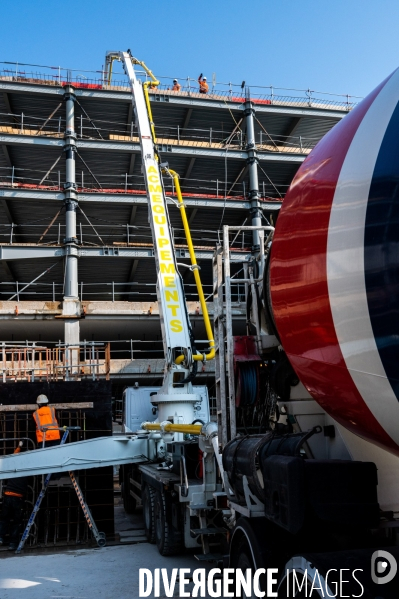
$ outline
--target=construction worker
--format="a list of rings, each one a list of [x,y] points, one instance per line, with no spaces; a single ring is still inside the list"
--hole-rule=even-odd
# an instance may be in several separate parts
[[[0,545],[4,544],[5,535],[9,532],[9,550],[16,550],[19,542],[19,532],[20,526],[23,520],[25,501],[30,477],[20,477],[9,480],[6,485],[3,498],[2,509],[0,516]],[[21,440],[14,453],[19,453],[23,444]]]
[[[40,394],[37,398],[36,402],[39,408],[32,414],[36,424],[36,434],[38,445],[45,447],[49,447],[60,444],[60,434],[58,421],[57,421],[54,408],[47,405],[49,403],[46,395]]]
[[[201,73],[198,79],[199,87],[199,93],[203,94],[207,94],[209,90],[209,87],[207,83],[207,78],[202,76],[202,73]]]
[[[175,79],[174,78],[173,83],[172,91],[180,91],[181,89],[181,85],[179,84],[177,79]]]

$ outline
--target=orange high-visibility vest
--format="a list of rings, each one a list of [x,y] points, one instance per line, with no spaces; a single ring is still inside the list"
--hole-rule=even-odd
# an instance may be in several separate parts
[[[208,93],[209,87],[206,81],[199,79],[198,78],[198,82],[200,87],[199,92],[204,94]]]
[[[37,442],[40,443],[43,441],[45,430],[45,440],[48,441],[56,440],[60,439],[60,434],[59,430],[52,430],[52,428],[58,428],[59,426],[56,418],[55,411],[54,407],[44,406],[35,411],[33,415],[36,425],[36,430]]]

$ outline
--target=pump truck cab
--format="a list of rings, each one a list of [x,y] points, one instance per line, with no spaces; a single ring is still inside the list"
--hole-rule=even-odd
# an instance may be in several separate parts
[[[276,227],[262,224],[259,199],[253,105],[248,97],[244,102],[252,212],[251,226],[224,227],[222,243],[216,247],[214,262],[214,313],[216,344],[209,318],[177,174],[160,158],[148,92],[160,84],[149,69],[128,52],[109,52],[106,57],[106,82],[111,83],[113,61],[121,61],[130,82],[134,112],[140,140],[157,272],[157,291],[165,359],[164,379],[161,388],[128,388],[124,394],[124,433],[109,439],[70,444],[67,459],[74,470],[111,463],[120,464],[124,503],[128,512],[142,504],[147,540],[156,543],[162,556],[176,554],[186,548],[194,548],[198,559],[242,569],[278,569],[277,597],[332,596],[397,597],[399,592],[395,566],[398,557],[399,471],[399,390],[397,372],[399,289],[397,285],[398,229],[396,219],[397,160],[396,108],[399,98],[398,70],[327,134],[302,164],[284,200]],[[196,348],[173,244],[163,181],[164,176],[173,178],[209,344],[205,353]],[[216,421],[211,421],[207,389],[193,385],[199,362],[216,358]],[[231,290],[236,283],[246,285],[248,335],[233,336]],[[248,251],[242,251],[242,276],[231,276],[230,238],[239,230],[249,236]],[[37,453],[35,472],[63,471],[64,448],[54,448]],[[25,455],[0,457],[1,478],[28,473],[30,465]],[[138,80],[133,66],[144,68],[148,81]]]

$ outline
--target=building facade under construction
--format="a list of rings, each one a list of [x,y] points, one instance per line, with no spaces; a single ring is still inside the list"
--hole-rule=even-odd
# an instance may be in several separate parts
[[[11,453],[14,439],[34,435],[32,414],[37,393],[48,392],[51,403],[60,405],[61,424],[80,426],[75,440],[112,433],[111,411],[116,419],[125,386],[158,386],[162,381],[165,364],[157,298],[154,248],[148,220],[148,200],[143,174],[140,142],[132,108],[131,93],[123,73],[85,72],[59,68],[0,63],[0,373],[3,399],[0,414],[2,442],[0,452]],[[354,98],[314,92],[218,83],[214,77],[207,94],[199,93],[197,80],[179,78],[181,89],[173,91],[173,77],[163,77],[160,85],[150,91],[151,108],[157,136],[157,149],[163,163],[178,174],[209,311],[213,318],[215,251],[223,238],[223,226],[274,225],[286,192],[298,168],[318,141],[353,108]],[[199,351],[206,351],[208,345],[173,182],[165,181],[176,254],[184,285],[191,324]],[[84,540],[77,515],[79,506],[57,490],[32,543]],[[96,519],[103,522],[103,530],[112,533],[112,469],[107,474],[85,477],[84,488]],[[245,284],[230,289],[234,335],[246,335],[249,318]],[[252,253],[256,242],[252,233],[241,229],[230,242],[231,275],[238,274],[244,257]],[[203,361],[197,371],[197,385],[207,385],[210,398],[216,395],[214,362]],[[104,486],[101,505],[96,503],[100,486]]]

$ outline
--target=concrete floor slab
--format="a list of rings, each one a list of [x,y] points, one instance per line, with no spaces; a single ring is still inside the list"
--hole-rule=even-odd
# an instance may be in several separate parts
[[[11,556],[0,560],[0,599],[134,599],[139,597],[139,568],[147,568],[152,571],[156,568],[167,568],[169,573],[174,568],[188,568],[192,571],[196,568],[205,566],[197,562],[192,554],[175,557],[162,557],[155,546],[145,543],[135,545],[107,547],[100,549],[91,549],[71,550],[61,553],[40,555]],[[174,596],[179,598],[179,587],[176,583]],[[166,597],[161,584],[160,598]],[[190,584],[185,589],[190,592]]]

